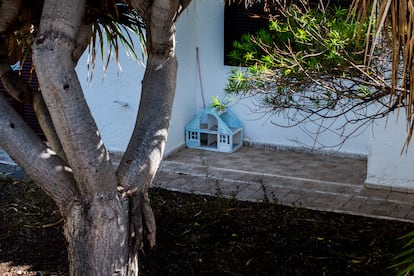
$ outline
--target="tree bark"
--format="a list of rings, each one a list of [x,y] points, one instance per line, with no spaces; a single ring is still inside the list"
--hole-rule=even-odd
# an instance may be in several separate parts
[[[65,221],[64,230],[68,245],[68,251],[71,275],[126,275],[128,268],[128,254],[129,250],[128,237],[129,230],[128,223],[128,200],[118,193],[115,172],[86,102],[74,68],[77,60],[73,60],[79,55],[75,47],[86,2],[82,0],[72,1],[45,0],[39,32],[33,45],[33,60],[42,94],[66,156],[68,164],[72,171],[79,195],[64,216]]]
[[[71,208],[71,212],[66,217],[64,230],[68,245],[69,267],[70,275],[76,276],[93,275],[135,275],[139,272],[128,266],[129,247],[128,238],[128,199],[117,197],[111,200],[98,199],[88,203],[78,202]]]
[[[88,26],[82,24],[86,0],[63,1],[59,0],[44,0],[39,30],[32,44],[32,58],[38,78],[41,94],[38,99],[33,91],[24,94],[23,100],[33,103],[40,102],[45,107],[40,113],[50,115],[49,125],[55,129],[55,138],[63,154],[57,155],[31,131],[0,94],[0,144],[37,184],[51,196],[59,207],[65,221],[64,230],[67,241],[71,275],[138,275],[138,253],[145,233],[152,247],[155,243],[155,218],[149,202],[148,191],[162,158],[167,136],[175,91],[177,68],[178,64],[175,54],[175,21],[179,13],[190,2],[175,0],[136,0],[129,4],[137,10],[146,21],[148,60],[143,82],[139,111],[132,137],[119,167],[115,172],[87,104],[74,68],[88,40]],[[7,30],[9,22],[16,18],[17,10],[0,20],[0,32]],[[4,61],[0,67],[0,76],[9,69]],[[17,97],[22,94],[24,87],[14,87]],[[12,7],[18,9],[21,1],[16,1]],[[0,3],[12,4],[12,0]]]
[[[2,34],[7,31],[7,29],[10,27],[17,16],[21,5],[21,0],[3,0],[5,1],[0,1],[0,34]]]
[[[61,211],[62,215],[66,214],[72,203],[78,196],[75,183],[72,176],[70,168],[44,144],[41,140],[27,125],[8,103],[4,96],[0,94],[0,146],[11,156],[13,160],[20,164],[26,173],[54,200]]]
[[[72,57],[74,51],[76,38],[84,10],[85,2],[81,0],[73,1],[46,0],[40,26],[40,31],[33,45],[33,58],[42,94],[47,106],[69,164],[74,173],[74,177],[83,196],[91,200],[101,194],[106,194],[112,197],[116,195],[116,182],[115,173],[110,162],[108,153],[104,145],[83,94],[81,86],[74,68],[75,62]]]
[[[180,4],[178,0],[154,0],[149,7],[148,3],[143,4],[136,1],[129,3],[137,10],[145,13],[141,15],[146,21],[147,26],[146,35],[148,59],[142,85],[141,97],[139,110],[134,130],[126,151],[117,170],[118,181],[131,199],[131,219],[130,226],[133,237],[132,243],[135,249],[140,247],[145,236],[149,242],[150,246],[154,246],[156,241],[156,228],[154,215],[148,197],[148,191],[157,171],[162,158],[167,138],[176,86],[176,77],[178,64],[175,54],[175,21],[180,9]]]

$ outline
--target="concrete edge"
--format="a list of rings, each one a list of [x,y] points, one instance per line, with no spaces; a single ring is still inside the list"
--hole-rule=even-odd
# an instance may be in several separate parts
[[[414,186],[411,187],[396,185],[391,181],[382,181],[376,178],[371,177],[367,177],[366,181],[365,179],[364,187],[368,189],[372,189],[389,191],[396,192],[407,193],[414,194]]]
[[[303,147],[298,147],[287,145],[280,145],[263,143],[250,141],[248,140],[244,140],[243,145],[248,146],[255,148],[264,148],[273,149],[281,151],[291,151],[301,153],[320,155],[334,156],[346,158],[350,158],[360,160],[367,160],[368,156],[367,154],[356,153],[344,152],[339,152],[338,150],[318,149],[306,147],[302,146]]]

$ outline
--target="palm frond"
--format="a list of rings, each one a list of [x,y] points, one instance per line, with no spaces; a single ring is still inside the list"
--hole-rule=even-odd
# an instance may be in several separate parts
[[[104,65],[103,70],[106,72],[113,54],[120,69],[119,58],[120,44],[124,48],[129,56],[135,60],[141,62],[146,59],[145,40],[145,24],[142,18],[125,4],[115,0],[109,0],[107,1],[89,1],[87,9],[88,14],[91,21],[91,37],[88,49],[89,58],[88,59],[88,68],[89,70],[88,79],[91,80],[96,60],[97,48],[100,48],[100,56]],[[138,37],[138,41],[134,40],[134,37]]]
[[[407,149],[410,143],[414,129],[414,50],[414,0],[354,0],[350,10],[353,17],[360,22],[369,15],[370,21],[370,25],[365,37],[367,43],[365,63],[369,65],[376,50],[381,43],[387,43],[392,51],[392,76],[391,80],[392,84],[392,88],[390,98],[390,103],[399,102],[399,106],[404,108],[407,122],[407,138],[404,148]]]

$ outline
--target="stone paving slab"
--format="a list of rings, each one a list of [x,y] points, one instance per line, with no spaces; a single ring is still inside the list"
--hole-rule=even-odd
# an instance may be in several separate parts
[[[243,147],[233,153],[228,153],[214,152],[190,149],[184,149],[168,157],[167,161],[172,162],[185,163],[195,165],[239,170],[252,171],[256,173],[269,173],[275,175],[280,174],[288,177],[311,178],[316,180],[329,181],[336,181],[340,175],[342,179],[354,184],[360,184],[366,179],[366,160],[347,158],[336,156],[287,151],[282,151],[264,148]]]
[[[408,203],[399,203],[391,212],[389,215],[391,217],[403,219],[406,219],[409,213],[411,213],[413,209],[413,205]]]

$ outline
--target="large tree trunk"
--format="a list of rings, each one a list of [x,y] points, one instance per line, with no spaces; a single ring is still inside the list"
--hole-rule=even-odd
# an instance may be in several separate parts
[[[64,231],[67,242],[71,275],[138,275],[138,252],[142,245],[143,239],[147,237],[151,246],[155,244],[155,218],[149,203],[148,190],[161,161],[166,142],[175,91],[177,64],[175,53],[175,21],[179,13],[189,4],[190,0],[133,0],[128,3],[146,20],[146,28],[148,59],[142,87],[140,106],[134,131],[126,152],[118,169],[114,169],[86,102],[74,68],[88,40],[88,27],[82,22],[87,0],[43,0],[43,9],[38,32],[32,46],[32,58],[39,82],[41,93],[29,91],[25,99],[30,103],[40,102],[39,113],[44,114],[48,122],[41,124],[51,129],[48,146],[36,136],[10,107],[0,94],[0,144],[37,184],[50,195],[59,207],[64,220]],[[5,61],[7,44],[5,40],[0,42],[0,76],[10,93],[20,99],[23,91],[6,72],[10,71]],[[0,7],[8,9],[0,10],[0,34],[6,31],[19,12],[20,0],[0,1]]]
[[[66,217],[64,229],[65,235],[68,242],[69,270],[71,275],[137,275],[137,266],[128,266],[129,251],[128,232],[128,202],[124,199],[124,206],[119,198],[108,201],[97,201],[90,204],[77,203],[72,207],[71,212]]]
[[[148,55],[145,74],[143,81],[139,111],[133,133],[117,172],[118,180],[120,184],[131,199],[131,215],[130,230],[133,237],[131,241],[132,245],[131,258],[137,255],[137,251],[146,236],[150,246],[155,245],[156,231],[155,218],[149,202],[148,192],[160,164],[166,143],[176,86],[176,77],[178,64],[175,52],[175,21],[182,7],[188,6],[189,0],[182,5],[179,0],[155,0],[153,1],[131,1],[130,5],[143,17],[147,25],[146,34],[146,48]]]
[[[71,1],[45,0],[39,32],[33,45],[33,59],[43,97],[53,122],[75,182],[78,198],[74,198],[70,206],[63,215],[65,221],[64,230],[68,245],[68,251],[71,275],[126,275],[128,268],[129,239],[128,234],[129,230],[128,199],[123,206],[117,188],[117,180],[108,155],[84,97],[74,67],[76,63],[74,59],[75,43],[80,26],[85,5],[85,1],[81,0]]]

